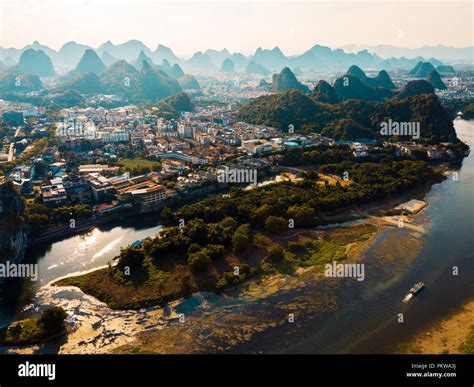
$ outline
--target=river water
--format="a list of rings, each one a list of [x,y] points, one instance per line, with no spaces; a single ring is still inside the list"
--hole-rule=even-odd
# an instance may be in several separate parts
[[[156,222],[156,216],[149,215],[145,216],[142,215],[121,221],[121,225],[116,224],[101,226],[83,234],[74,236],[48,245],[36,246],[26,251],[25,263],[37,263],[39,276],[37,281],[33,282],[29,280],[13,281],[7,289],[0,288],[0,326],[8,325],[12,319],[16,318],[21,311],[18,307],[22,300],[22,295],[25,299],[24,302],[33,301],[28,299],[49,282],[70,274],[88,271],[105,265],[120,253],[120,249],[138,240],[155,235],[163,227]]]
[[[120,249],[135,241],[157,233],[160,227],[153,216],[128,219],[126,223],[97,228],[86,234],[72,237],[45,247],[37,247],[28,252],[26,261],[38,263],[40,280],[36,282],[18,281],[0,292],[0,324],[4,326],[13,320],[34,314],[51,305],[61,305],[69,312],[71,325],[77,326],[76,334],[70,336],[67,344],[45,345],[33,350],[37,352],[104,352],[113,347],[131,341],[134,335],[159,328],[176,328],[176,313],[186,313],[191,324],[188,328],[198,337],[206,337],[208,320],[219,327],[207,341],[236,341],[233,351],[311,353],[380,353],[393,351],[395,345],[407,337],[429,326],[435,319],[448,315],[474,294],[474,151],[460,166],[458,181],[450,178],[434,186],[425,198],[430,204],[414,219],[426,229],[426,233],[413,237],[424,241],[422,247],[414,260],[405,262],[402,252],[399,258],[402,270],[396,270],[394,263],[381,263],[381,249],[388,240],[399,240],[401,244],[414,239],[401,238],[408,231],[390,227],[379,234],[376,243],[367,253],[366,264],[369,280],[360,286],[343,286],[338,288],[339,307],[336,312],[319,316],[316,301],[328,291],[324,286],[304,277],[297,283],[294,278],[284,278],[275,291],[267,292],[258,283],[222,296],[197,296],[183,302],[177,302],[169,308],[148,308],[137,311],[112,311],[103,304],[73,288],[54,288],[47,285],[51,281],[72,273],[82,272],[103,266],[119,253]],[[459,137],[474,148],[474,122],[455,121],[455,126]],[[423,281],[427,287],[406,305],[400,302],[408,291],[417,281]],[[288,310],[298,310],[298,324],[291,326],[276,324]],[[230,332],[228,327],[236,328],[236,315],[245,332]],[[220,346],[204,346],[197,351],[213,351]],[[411,246],[401,246],[400,251],[409,250]],[[387,278],[381,279],[388,271],[394,271]],[[403,324],[396,319],[403,313]],[[453,275],[453,267],[457,267],[458,275]],[[251,335],[241,340],[250,331]]]
[[[446,316],[457,309],[468,299],[474,297],[474,151],[463,161],[457,181],[451,178],[433,186],[425,198],[430,204],[418,215],[427,230],[424,236],[424,247],[414,262],[388,284],[382,284],[367,291],[361,299],[348,305],[307,338],[291,349],[292,352],[357,353],[379,353],[392,351],[397,343],[414,333],[426,328],[436,319]],[[472,148],[474,147],[474,121],[466,121],[456,120],[455,125],[458,136]],[[399,303],[403,296],[418,281],[424,281],[426,288],[406,305]],[[398,313],[403,313],[403,324],[398,321]],[[454,266],[458,268],[458,275],[453,275]]]

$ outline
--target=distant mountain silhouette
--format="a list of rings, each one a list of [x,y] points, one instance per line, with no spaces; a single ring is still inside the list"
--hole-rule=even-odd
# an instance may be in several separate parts
[[[443,64],[443,62],[442,62],[437,59],[433,57],[430,57],[425,61],[430,63],[434,66],[442,66]]]
[[[249,59],[244,55],[240,53],[235,53],[229,58],[233,61],[235,69],[235,71],[244,71],[247,66],[249,62]]]
[[[381,68],[385,69],[414,67],[418,62],[429,62],[434,66],[442,66],[441,58],[450,57],[471,59],[474,54],[474,47],[456,48],[440,46],[417,49],[404,49],[391,46],[378,46],[374,49],[362,46],[351,45],[335,49],[317,44],[300,54],[289,56],[285,56],[278,47],[272,49],[258,48],[252,56],[248,57],[240,53],[231,53],[226,49],[218,50],[208,49],[200,53],[196,53],[198,57],[204,55],[211,63],[194,63],[186,70],[207,71],[217,71],[225,59],[231,59],[234,63],[235,71],[243,71],[251,60],[269,69],[278,70],[284,67],[295,69],[299,67],[302,71],[349,67],[354,64],[362,67]],[[183,64],[185,61],[177,57],[170,48],[160,44],[155,51],[150,50],[144,43],[138,40],[130,40],[120,44],[114,44],[109,41],[102,44],[95,50],[106,65],[110,66],[113,62],[106,57],[102,58],[105,52],[117,60],[124,59],[132,63],[139,55],[142,50],[155,63],[162,63],[163,59],[167,59],[171,65],[176,63]],[[54,65],[73,67],[79,61],[86,49],[93,49],[89,46],[74,42],[67,42],[57,51],[36,41],[32,44],[21,48],[0,48],[0,58],[5,64],[10,66],[17,63],[22,53],[28,49],[41,50],[49,56]]]
[[[293,73],[297,76],[303,75],[303,74],[302,70],[298,67],[297,67],[293,69],[291,69]]]
[[[124,59],[130,62],[134,61],[140,54],[142,50],[147,56],[151,57],[152,53],[149,48],[140,41],[136,40],[130,40],[121,44],[115,45],[109,41],[101,45],[97,50],[98,53],[101,54],[105,51],[107,51],[113,56],[120,59]]]
[[[100,81],[109,93],[121,95],[127,97],[136,102],[146,100],[156,101],[177,93],[181,92],[182,88],[177,81],[169,77],[162,71],[151,67],[147,61],[143,61],[142,68],[139,72],[134,66],[128,64],[125,60],[120,60],[99,74]]]
[[[233,62],[232,60],[227,58],[222,63],[220,70],[222,72],[233,72],[235,71],[235,67]]]
[[[299,90],[304,92],[308,92],[309,88],[299,82],[293,72],[286,66],[279,74],[273,74],[272,79],[272,90],[278,92],[290,90]]]
[[[171,68],[170,73],[171,74],[169,74],[172,78],[177,79],[185,75],[184,71],[182,69],[178,63],[175,63]]]
[[[169,76],[171,76],[172,67],[167,59],[163,59],[161,67],[159,64],[158,67],[159,69],[163,71]]]
[[[261,75],[266,76],[270,74],[270,71],[261,65],[253,61],[250,61],[247,66],[245,70],[246,73],[251,74],[257,74]]]
[[[4,58],[4,62],[6,66],[11,66],[15,65],[15,61],[9,56],[7,56]]]
[[[432,85],[428,81],[424,80],[414,80],[409,82],[397,93],[395,97],[399,99],[404,98],[415,96],[423,94],[435,94],[435,91]]]
[[[314,99],[320,102],[333,104],[341,102],[335,90],[330,84],[323,80],[320,80],[313,90],[312,95]]]
[[[441,60],[450,59],[472,59],[474,56],[474,46],[466,47],[465,48],[449,47],[441,45],[433,46],[425,46],[417,48],[403,48],[390,45],[377,45],[373,46],[355,45],[348,45],[340,47],[347,52],[353,52],[363,50],[365,49],[378,55],[385,58],[396,57],[404,57],[409,58],[422,57],[429,58],[434,57]]]
[[[253,61],[269,69],[280,69],[286,65],[287,65],[287,59],[280,49],[276,47],[270,50],[259,47],[256,51],[252,57],[252,61]]]
[[[291,66],[297,66],[303,69],[323,69],[335,67],[347,66],[353,64],[361,66],[375,66],[378,62],[382,61],[382,59],[366,51],[362,51],[355,53],[347,53],[340,49],[331,50],[331,48],[317,44],[312,47],[301,55],[297,55],[287,59]]]
[[[46,53],[41,50],[28,49],[22,53],[18,64],[20,69],[25,73],[30,74],[36,75],[40,77],[48,77],[53,76],[56,74],[51,60]]]
[[[163,99],[158,103],[154,109],[154,113],[161,117],[168,119],[177,119],[181,112],[188,112],[194,110],[194,106],[191,101],[189,96],[186,93],[182,92],[167,97]]]
[[[102,53],[101,58],[101,59],[105,66],[108,67],[117,61],[118,59],[113,56],[107,51],[106,50]]]
[[[154,67],[155,65],[150,57],[147,56],[143,50],[141,50],[139,55],[137,59],[133,62],[133,65],[139,70],[141,70],[143,67],[143,62],[147,62],[151,67]]]
[[[258,86],[259,89],[265,91],[269,92],[272,91],[272,87],[271,83],[267,82],[265,79],[261,79]]]
[[[22,92],[29,91],[34,91],[42,89],[42,83],[40,79],[37,75],[20,73],[15,74],[10,72],[4,72],[0,74],[0,92],[2,93],[22,91]]]
[[[228,50],[224,48],[225,49],[219,50],[209,49],[204,52],[205,55],[209,57],[216,67],[220,66],[224,60],[229,58],[232,56],[231,55]]]
[[[382,87],[388,89],[394,89],[395,87],[388,74],[385,70],[381,70],[376,77],[372,78],[368,77],[362,69],[355,65],[352,65],[345,74],[351,75],[357,77],[360,81],[366,85],[374,88],[378,87]]]
[[[91,49],[86,49],[82,57],[76,67],[75,70],[76,73],[87,73],[89,72],[98,73],[104,70],[106,67],[102,61],[96,53],[96,52]]]
[[[432,70],[428,73],[427,80],[435,89],[443,90],[447,89],[447,87],[442,80],[439,73],[435,70]]]
[[[75,66],[79,61],[87,49],[92,49],[92,47],[74,42],[75,41],[71,41],[64,44],[60,49],[58,53],[58,62],[63,65],[70,66]]]
[[[82,73],[69,80],[60,86],[60,90],[64,91],[69,89],[78,91],[85,94],[100,93],[104,92],[104,87],[101,82],[99,78],[96,74],[92,72]]]
[[[413,68],[419,61],[423,62],[426,60],[422,57],[411,58],[401,57],[391,57],[383,60],[377,63],[377,66],[383,68],[404,68],[402,69]]]
[[[198,71],[213,71],[217,70],[217,67],[209,56],[198,50],[188,61],[185,62],[184,67],[187,72]]]
[[[182,89],[177,81],[172,79],[153,69],[147,62],[143,62],[143,69],[138,73],[137,84],[137,92],[134,96],[139,99],[156,100],[160,100],[170,95],[178,93],[182,91]]]
[[[175,55],[171,49],[165,46],[160,44],[153,53],[152,57],[156,63],[162,63],[165,59],[171,64],[180,63],[180,59]]]
[[[377,81],[377,85],[381,87],[383,87],[387,89],[395,89],[395,86],[387,72],[385,70],[381,70],[374,79]]]
[[[163,71],[170,77],[174,79],[177,79],[185,75],[184,71],[182,69],[178,63],[175,63],[172,67],[168,61],[168,60],[164,59],[162,65],[158,68]]]
[[[421,61],[417,63],[417,65],[407,74],[416,77],[422,78],[426,78],[427,77],[429,72],[436,69],[434,67],[430,62],[421,62]]]
[[[190,75],[184,75],[178,79],[178,81],[181,86],[183,90],[201,90],[201,87],[199,83],[195,78],[194,76]]]
[[[392,97],[393,93],[389,90],[381,87],[376,87],[374,88],[365,84],[358,78],[352,75],[347,74],[342,77],[337,79],[334,84],[334,88],[336,91],[338,96],[341,100],[356,99],[367,101],[382,101]]]
[[[367,77],[364,71],[357,66],[356,65],[352,65],[347,71],[346,74],[356,77],[361,80]]]
[[[456,71],[453,66],[447,65],[439,65],[441,66],[436,66],[436,70],[440,73],[455,73]]]
[[[18,49],[11,48],[4,50],[6,51],[4,57],[9,56],[13,59],[14,63],[18,62],[21,55],[24,51],[31,49],[37,51],[41,50],[50,58],[53,63],[58,59],[58,55],[57,51],[53,49],[46,45],[44,45],[37,41],[35,41],[31,44],[26,46],[21,49],[17,50]]]
[[[136,81],[138,71],[136,68],[124,60],[119,60],[99,74],[100,81],[108,91],[114,94],[125,95],[132,95],[131,88],[136,87],[136,84],[132,84]]]

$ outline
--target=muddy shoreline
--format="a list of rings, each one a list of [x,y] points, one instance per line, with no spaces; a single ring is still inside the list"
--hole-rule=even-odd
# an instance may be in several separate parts
[[[422,241],[405,230],[392,235],[385,235],[394,228],[380,225],[378,231],[367,241],[353,247],[344,263],[364,263],[369,274],[363,285],[353,280],[324,277],[322,267],[313,267],[302,270],[294,276],[269,276],[226,294],[229,300],[228,305],[206,306],[199,308],[183,323],[175,322],[163,330],[157,330],[140,334],[128,344],[115,349],[114,353],[241,353],[267,353],[292,352],[296,341],[303,341],[310,332],[333,316],[343,307],[352,303],[368,287],[379,285],[384,281],[388,281],[415,259],[422,246]],[[245,300],[245,305],[238,307],[233,306],[239,298]],[[383,251],[382,264],[375,257]],[[398,257],[399,253],[405,257],[402,263]],[[294,315],[294,322],[289,321],[289,314]]]
[[[465,342],[474,324],[474,298],[472,298],[461,307],[446,317],[436,321],[428,328],[421,332],[412,336],[395,347],[395,353],[404,354],[461,354],[460,346]]]

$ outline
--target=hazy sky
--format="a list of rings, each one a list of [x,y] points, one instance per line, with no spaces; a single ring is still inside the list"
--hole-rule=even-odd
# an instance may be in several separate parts
[[[0,0],[0,46],[19,48],[36,40],[58,50],[63,43],[72,40],[96,47],[107,40],[117,44],[132,39],[140,39],[153,50],[160,43],[171,47],[177,54],[189,55],[196,51],[211,48],[220,49],[226,47],[231,51],[250,53],[260,46],[267,48],[280,47],[286,55],[300,53],[317,43],[334,47],[350,44],[391,44],[403,47],[415,47],[441,44],[461,47],[473,45],[473,22],[474,14],[472,1],[374,1],[236,1],[223,0],[208,2],[193,1],[127,0]]]

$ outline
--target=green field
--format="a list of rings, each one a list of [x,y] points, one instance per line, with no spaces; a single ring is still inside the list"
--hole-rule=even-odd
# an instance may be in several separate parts
[[[158,161],[154,161],[143,159],[137,159],[123,158],[119,160],[119,163],[124,165],[123,166],[127,169],[131,169],[148,167],[154,170],[160,167],[161,165]]]

